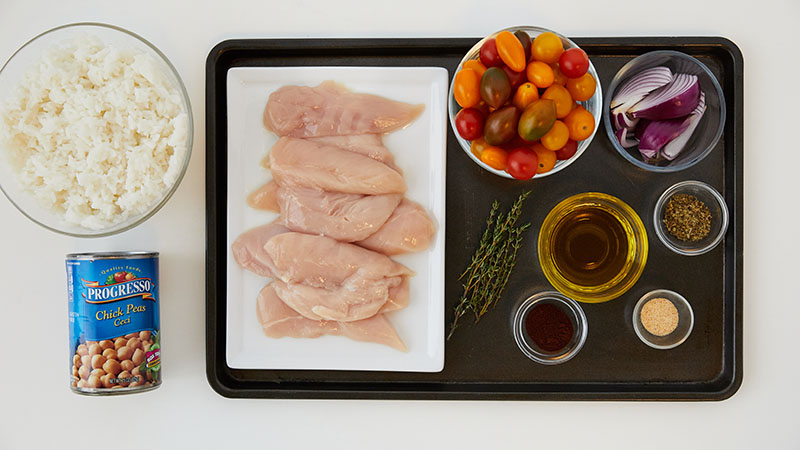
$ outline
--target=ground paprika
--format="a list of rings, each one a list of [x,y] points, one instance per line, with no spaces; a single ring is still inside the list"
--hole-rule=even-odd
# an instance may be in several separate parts
[[[531,339],[542,351],[555,353],[566,347],[572,339],[574,332],[573,325],[568,315],[558,307],[552,304],[546,303],[535,306],[528,314],[525,319],[525,328],[528,335]]]

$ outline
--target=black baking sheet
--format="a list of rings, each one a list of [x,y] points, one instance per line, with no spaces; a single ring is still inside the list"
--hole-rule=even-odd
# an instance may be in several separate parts
[[[503,179],[480,168],[463,151],[449,129],[447,147],[445,286],[446,327],[452,319],[452,308],[462,292],[458,277],[474,252],[493,199],[500,199],[506,209],[523,189],[532,191],[519,222],[532,224],[501,302],[476,325],[461,326],[451,340],[446,342],[444,371],[436,373],[230,369],[226,363],[226,182],[226,73],[230,67],[279,66],[444,66],[452,76],[463,55],[477,42],[476,38],[410,39],[231,40],[220,43],[210,52],[206,67],[207,286],[206,353],[207,376],[212,388],[225,397],[269,398],[476,399],[545,400],[723,400],[736,393],[742,379],[743,155],[743,60],[740,50],[729,40],[716,37],[627,37],[623,38],[575,38],[575,42],[588,53],[598,73],[604,91],[619,68],[633,57],[654,50],[678,50],[699,58],[717,76],[726,97],[727,116],[724,134],[714,151],[698,165],[676,173],[655,174],[636,168],[617,154],[607,138],[602,122],[588,150],[568,168],[554,176],[523,182]],[[539,227],[550,209],[567,196],[586,191],[600,191],[619,197],[637,211],[647,228],[650,251],[646,267],[639,281],[625,295],[604,304],[582,304],[588,320],[588,340],[576,358],[557,366],[542,366],[528,359],[517,349],[511,330],[512,315],[516,305],[533,293],[552,289],[538,266],[536,247]],[[732,219],[723,243],[709,253],[695,257],[678,256],[662,245],[653,231],[652,211],[659,194],[676,182],[691,179],[705,181],[724,195]],[[666,351],[649,348],[636,337],[631,324],[632,307],[643,294],[655,288],[668,288],[684,295],[694,308],[695,324],[692,334],[680,347]]]

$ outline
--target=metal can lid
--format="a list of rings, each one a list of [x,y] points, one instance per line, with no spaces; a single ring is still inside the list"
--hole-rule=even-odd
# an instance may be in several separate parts
[[[112,259],[132,259],[155,258],[159,258],[159,252],[135,251],[117,251],[115,252],[96,252],[74,253],[70,253],[66,255],[66,259],[85,260]]]

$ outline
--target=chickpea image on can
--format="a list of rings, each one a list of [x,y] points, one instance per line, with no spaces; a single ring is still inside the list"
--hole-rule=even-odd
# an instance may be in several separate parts
[[[156,388],[161,384],[161,348],[159,322],[158,267],[158,253],[130,252],[69,254],[66,261],[70,310],[70,381],[73,391],[83,394],[104,395],[139,392]]]

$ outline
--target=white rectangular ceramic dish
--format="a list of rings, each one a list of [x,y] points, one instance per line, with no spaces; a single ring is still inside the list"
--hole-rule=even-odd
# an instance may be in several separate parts
[[[228,135],[227,174],[227,297],[226,358],[230,368],[249,369],[359,370],[436,372],[442,370],[444,362],[444,272],[446,105],[448,75],[446,69],[433,67],[245,67],[229,69],[227,76],[227,129]],[[278,138],[263,127],[262,116],[269,94],[285,85],[316,85],[326,80],[334,80],[359,93],[368,93],[414,104],[425,104],[424,113],[407,128],[384,136],[384,143],[395,155],[397,165],[402,169],[408,186],[407,197],[421,204],[435,219],[437,231],[433,244],[426,252],[393,257],[417,273],[410,281],[410,306],[387,316],[408,348],[407,354],[382,345],[354,341],[338,336],[325,336],[315,339],[269,338],[264,335],[256,316],[256,299],[259,291],[270,281],[240,268],[233,259],[230,246],[241,232],[273,220],[277,214],[253,209],[246,205],[246,196],[271,178],[269,172],[259,164]]]

